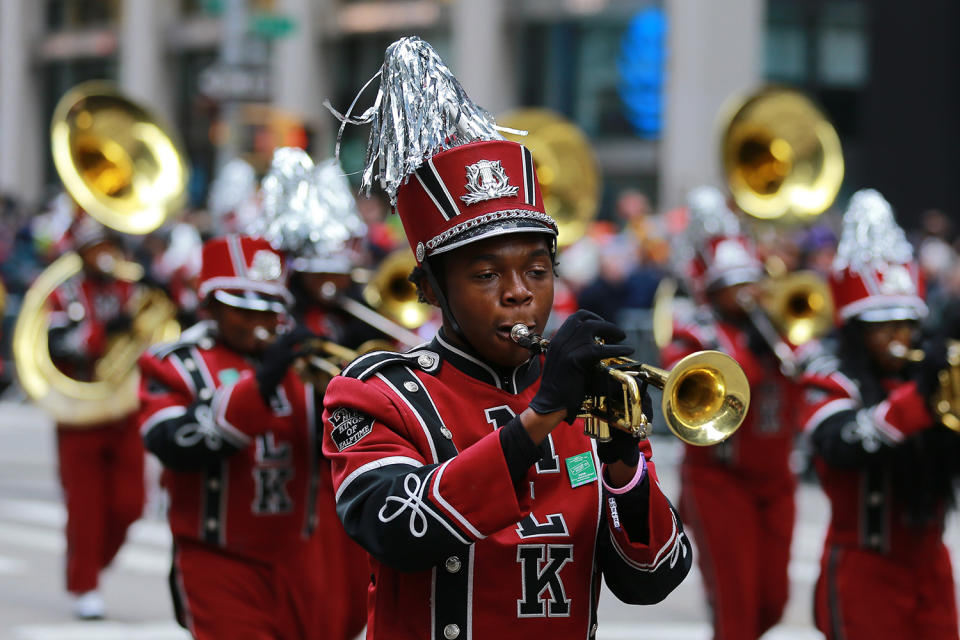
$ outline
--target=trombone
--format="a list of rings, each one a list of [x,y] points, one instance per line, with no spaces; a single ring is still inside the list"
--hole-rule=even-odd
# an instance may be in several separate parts
[[[669,429],[677,437],[690,445],[703,446],[718,444],[734,433],[744,420],[749,406],[750,390],[746,377],[739,365],[728,355],[715,351],[700,351],[684,357],[669,371],[621,357],[602,360],[597,367],[597,374],[611,377],[621,385],[621,396],[593,394],[586,396],[579,415],[585,419],[585,434],[600,441],[611,440],[610,427],[618,428],[643,439],[649,435],[649,419],[642,411],[642,384],[650,384],[663,391],[661,407]],[[518,323],[511,328],[511,338],[520,345],[533,350],[543,351],[548,348],[550,341],[530,332],[526,324]]]

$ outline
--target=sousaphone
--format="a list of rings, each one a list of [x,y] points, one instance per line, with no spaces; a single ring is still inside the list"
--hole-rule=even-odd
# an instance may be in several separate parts
[[[122,95],[111,85],[100,81],[81,84],[67,92],[56,106],[51,125],[51,144],[55,166],[67,192],[80,207],[107,227],[129,234],[146,234],[156,229],[184,203],[188,173],[184,152],[175,134],[147,109]],[[135,294],[127,310],[133,318],[131,331],[114,340],[104,357],[96,363],[94,381],[78,381],[61,372],[51,359],[48,344],[50,324],[49,295],[82,270],[82,260],[76,252],[67,252],[45,269],[26,293],[14,329],[12,349],[18,377],[26,394],[60,424],[81,428],[119,418],[136,409],[139,377],[135,362],[147,345],[176,338],[180,330],[175,320],[176,307],[162,291],[151,289]],[[109,269],[109,275],[121,280],[136,281],[144,275],[141,266],[119,259]]]

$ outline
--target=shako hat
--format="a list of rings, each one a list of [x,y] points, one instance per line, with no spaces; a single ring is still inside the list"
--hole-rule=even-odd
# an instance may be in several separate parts
[[[877,190],[865,189],[854,193],[843,217],[842,231],[831,273],[830,282],[837,315],[836,320],[841,325],[854,318],[867,322],[879,322],[899,320],[920,320],[926,317],[928,310],[924,300],[925,288],[920,268],[914,259],[913,250],[902,229],[895,221],[891,206]]]
[[[361,186],[368,192],[377,180],[401,219],[409,243],[419,264],[427,258],[488,237],[521,232],[547,233],[556,241],[557,223],[546,214],[531,153],[524,145],[503,140],[491,115],[473,102],[431,46],[417,37],[405,37],[388,46],[380,72],[380,87],[374,104],[359,117],[351,117],[352,105],[345,115],[336,114],[343,124],[372,124]]]
[[[764,276],[764,269],[751,239],[742,232],[738,218],[729,208],[721,191],[711,186],[701,186],[690,191],[687,198],[689,215],[685,238],[690,252],[689,274],[695,289],[701,293],[729,286],[759,281]]]
[[[286,272],[281,254],[271,247],[266,239],[231,234],[211,239],[203,245],[200,278],[198,286],[198,297],[204,301],[210,296],[224,304],[238,308],[281,313],[294,301],[286,286]]]

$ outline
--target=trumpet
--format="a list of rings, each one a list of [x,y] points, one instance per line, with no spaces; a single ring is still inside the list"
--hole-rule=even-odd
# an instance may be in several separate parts
[[[960,432],[960,341],[950,339],[947,343],[947,367],[938,372],[938,385],[931,398],[931,403],[936,414],[942,424],[953,431]],[[926,353],[920,349],[910,348],[899,342],[891,342],[887,350],[894,357],[911,363],[922,363],[926,358]]]
[[[730,356],[716,351],[699,351],[691,354],[682,359],[669,371],[622,357],[606,359],[597,364],[597,374],[611,377],[621,386],[620,396],[591,394],[585,398],[579,416],[584,418],[585,434],[600,441],[611,440],[610,426],[618,428],[640,438],[649,436],[650,421],[642,409],[642,385],[651,385],[663,391],[661,408],[669,429],[676,437],[691,445],[706,446],[720,443],[736,431],[746,416],[750,399],[749,385],[741,368]],[[550,341],[530,332],[526,324],[518,323],[511,328],[511,338],[518,344],[535,352],[542,352],[548,349]]]

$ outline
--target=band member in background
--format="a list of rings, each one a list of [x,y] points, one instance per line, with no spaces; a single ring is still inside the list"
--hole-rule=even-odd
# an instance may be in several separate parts
[[[907,637],[931,640],[958,640],[958,621],[950,555],[943,542],[945,511],[955,502],[954,482],[960,473],[960,434],[943,427],[931,412],[931,394],[938,388],[937,373],[947,366],[943,343],[924,345],[925,360],[910,364],[901,356],[915,344],[919,323],[927,313],[921,276],[911,248],[885,199],[875,190],[863,190],[854,194],[844,217],[842,233],[830,280],[839,324],[838,340],[806,369],[804,427],[811,443],[816,471],[831,504],[832,517],[825,542],[815,594],[815,624],[828,640]]]
[[[99,587],[99,575],[113,560],[125,539],[128,527],[140,517],[144,506],[144,451],[137,433],[135,411],[125,416],[99,424],[56,424],[58,466],[67,512],[66,535],[66,588],[74,597],[74,614],[81,619],[98,619],[105,615],[105,606]],[[73,246],[83,261],[82,272],[52,293],[49,338],[50,355],[59,370],[77,381],[93,381],[95,364],[106,352],[111,338],[129,329],[131,320],[128,305],[136,285],[114,278],[112,267],[124,258],[121,246],[105,227],[82,212],[69,231]]]
[[[211,239],[204,245],[198,294],[210,317],[186,331],[179,342],[156,348],[141,359],[142,380],[140,422],[144,442],[165,466],[163,481],[170,494],[169,519],[174,538],[174,556],[170,582],[177,619],[198,640],[236,638],[348,640],[358,634],[360,626],[349,627],[344,615],[356,593],[342,590],[341,574],[355,567],[325,566],[322,513],[333,513],[332,497],[320,490],[330,474],[319,451],[320,411],[313,388],[291,371],[291,364],[304,354],[304,341],[313,335],[301,327],[282,333],[290,298],[282,256],[264,240],[239,235]]]
[[[330,383],[325,398],[324,453],[331,459],[338,512],[346,530],[373,556],[368,639],[587,637],[594,633],[601,575],[618,598],[638,605],[659,602],[684,579],[693,557],[679,518],[658,486],[649,444],[621,431],[601,446],[585,436],[576,415],[599,359],[630,353],[621,330],[588,312],[577,312],[560,327],[544,359],[510,339],[511,327],[520,322],[534,332],[543,332],[552,304],[557,227],[545,211],[529,150],[500,138],[487,114],[472,103],[433,49],[419,38],[405,38],[388,47],[368,159],[381,156],[381,185],[394,202],[419,265],[413,275],[425,299],[442,310],[443,326],[429,345],[406,353],[376,352],[358,358]],[[423,116],[415,123],[403,120],[403,112]],[[405,131],[400,146],[387,132]],[[373,175],[373,165],[367,166],[367,187]]]
[[[742,367],[751,387],[751,402],[746,418],[736,433],[713,448],[685,445],[681,471],[681,512],[699,549],[698,559],[711,612],[715,640],[755,640],[779,621],[788,600],[788,568],[795,513],[796,478],[788,463],[797,431],[791,390],[794,384],[780,372],[780,363],[744,311],[743,297],[754,298],[764,271],[750,240],[741,232],[738,219],[728,208],[721,191],[705,186],[690,192],[687,245],[692,253],[686,277],[699,304],[690,318],[676,318],[672,343],[661,351],[662,366],[669,368],[687,354],[711,348],[731,355]]]

